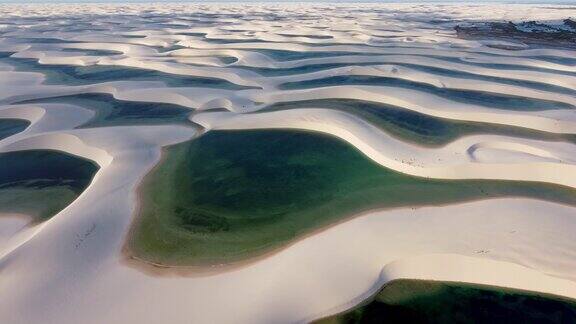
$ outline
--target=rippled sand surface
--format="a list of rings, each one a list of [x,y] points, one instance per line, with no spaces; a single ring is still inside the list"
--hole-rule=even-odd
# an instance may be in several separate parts
[[[508,197],[445,205],[368,210],[312,232],[269,254],[231,266],[226,264],[203,267],[160,267],[130,256],[131,231],[140,214],[139,185],[161,160],[163,148],[193,140],[211,131],[284,129],[322,133],[357,149],[371,163],[406,175],[434,180],[508,180],[575,190],[576,186],[576,51],[568,46],[525,43],[512,37],[459,38],[454,26],[496,20],[518,22],[531,20],[556,22],[576,15],[574,6],[508,5],[357,4],[351,5],[276,4],[129,4],[0,5],[0,153],[49,149],[91,161],[100,167],[88,186],[65,208],[41,222],[29,223],[29,215],[3,214],[0,248],[0,318],[3,323],[282,323],[307,322],[348,310],[377,292],[384,283],[397,279],[460,281],[576,298],[576,208],[542,199]]]

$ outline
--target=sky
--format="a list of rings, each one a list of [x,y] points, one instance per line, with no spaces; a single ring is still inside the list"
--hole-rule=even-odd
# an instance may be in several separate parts
[[[174,0],[0,0],[0,4],[3,3],[92,3],[96,2],[117,3],[151,2],[159,3],[166,2],[166,3],[189,2],[205,3],[206,2],[377,2],[388,3],[392,2],[399,3],[431,3],[440,2],[463,3],[516,3],[565,4],[572,4],[576,5],[576,0],[331,0],[279,0],[256,0],[252,1],[240,0],[186,0],[182,1]]]

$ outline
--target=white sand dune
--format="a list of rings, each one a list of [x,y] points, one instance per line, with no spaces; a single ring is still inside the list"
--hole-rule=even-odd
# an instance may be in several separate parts
[[[25,229],[25,228],[32,220],[29,216],[20,214],[0,214],[0,249],[8,242],[10,241],[12,237]]]
[[[13,275],[0,281],[0,287],[13,293],[0,307],[4,319],[16,321],[81,321],[89,323],[138,321],[149,323],[165,320],[184,321],[191,319],[223,323],[246,322],[300,322],[346,309],[373,293],[377,287],[391,279],[410,278],[451,280],[516,287],[574,297],[576,293],[574,278],[574,260],[566,257],[573,248],[572,208],[523,199],[519,200],[495,200],[449,207],[410,209],[366,215],[306,239],[281,252],[245,268],[213,276],[196,278],[152,277],[127,267],[112,250],[118,251],[122,244],[119,228],[126,228],[130,220],[114,217],[118,202],[96,212],[100,217],[66,217],[65,213],[52,220],[36,237],[11,255],[7,267]],[[51,265],[42,271],[42,277],[30,283],[30,269],[39,259]],[[89,232],[77,251],[69,239]],[[42,304],[42,308],[32,312],[19,300]],[[435,260],[438,253],[452,255]],[[411,261],[417,255],[428,256],[419,260]],[[227,312],[220,312],[222,305],[227,305]],[[57,266],[66,261],[67,267]],[[549,216],[542,219],[542,212]]]
[[[576,62],[574,49],[535,48],[502,39],[468,40],[455,37],[455,24],[500,18],[505,21],[559,20],[576,15],[574,7],[522,5],[345,4],[102,4],[0,5],[0,118],[26,119],[32,124],[23,131],[0,141],[0,152],[40,149],[58,150],[94,161],[100,168],[91,184],[75,201],[49,220],[31,227],[25,215],[0,215],[0,318],[2,323],[283,323],[306,322],[353,308],[391,280],[404,278],[458,281],[515,288],[576,298],[575,207],[536,200],[515,198],[483,200],[452,205],[370,211],[309,235],[287,247],[238,267],[215,267],[206,274],[181,275],[157,268],[158,276],[143,270],[123,254],[137,207],[136,186],[160,159],[162,147],[193,139],[204,131],[238,129],[296,129],[313,131],[342,139],[382,166],[410,175],[438,179],[486,179],[542,182],[576,188],[576,143],[570,139],[576,132],[575,109],[499,109],[487,103],[480,105],[391,85],[338,85],[290,90],[280,87],[284,83],[309,81],[336,76],[370,76],[422,83],[441,89],[476,91],[575,105]],[[267,111],[263,108],[277,103],[325,99],[348,99],[392,105],[405,110],[443,119],[521,128],[543,133],[540,140],[486,133],[460,137],[443,146],[430,148],[404,141],[352,114],[303,103],[298,109]],[[108,94],[118,100],[144,103],[168,103],[190,108],[190,120],[204,128],[178,124],[110,126],[79,128],[96,115],[93,111],[73,104],[43,103],[41,99],[94,93]],[[113,74],[95,77],[62,69],[107,66],[166,73],[162,78],[146,81]],[[181,86],[174,87],[165,82],[175,75],[216,79],[252,89]],[[488,47],[495,44],[514,45],[516,51]],[[55,73],[37,73],[40,66]]]
[[[308,108],[256,114],[242,115],[221,112],[196,114],[192,120],[209,129],[249,129],[272,128],[291,128],[316,131],[334,135],[353,145],[374,161],[386,167],[404,173],[421,177],[445,179],[498,179],[548,182],[576,188],[576,162],[572,153],[576,148],[574,144],[515,139],[491,135],[468,136],[437,149],[426,149],[405,143],[390,136],[375,127],[352,115],[331,110]],[[495,147],[535,155],[556,157],[553,162],[548,160],[542,161],[531,159],[507,163],[498,160],[498,156],[490,164],[480,162],[473,154],[479,147]],[[506,140],[510,143],[501,144]]]
[[[500,141],[489,141],[487,142],[480,142],[471,146],[468,150],[470,156],[474,161],[491,163],[498,162],[505,162],[522,163],[530,160],[537,161],[562,163],[563,159],[549,151],[532,146],[519,143]]]
[[[416,70],[404,67],[392,65],[386,65],[380,66],[376,65],[371,67],[346,67],[312,73],[277,78],[275,81],[279,84],[291,82],[299,82],[339,76],[351,76],[382,77],[405,80],[420,83],[427,84],[439,88],[466,90],[474,90],[481,89],[488,93],[514,94],[522,97],[552,101],[562,102],[576,107],[576,100],[573,95],[554,93],[537,90],[527,89],[526,87],[502,84],[501,83],[478,80],[467,80],[463,78],[449,77],[423,73]]]

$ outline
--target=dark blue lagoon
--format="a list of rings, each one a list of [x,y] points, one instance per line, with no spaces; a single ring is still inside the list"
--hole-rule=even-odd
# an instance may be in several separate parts
[[[48,150],[29,150],[13,152],[0,153],[0,198],[0,213],[19,213],[32,216],[35,221],[43,221],[55,215],[78,197],[91,182],[98,169],[95,163],[86,159],[61,152]]]
[[[19,103],[58,103],[78,105],[96,112],[96,116],[81,127],[93,127],[127,125],[156,124],[186,124],[191,125],[188,119],[193,110],[188,108],[172,104],[147,102],[126,101],[115,99],[112,95],[104,94],[81,94],[77,95],[47,98],[23,101]]]
[[[1,140],[10,136],[18,133],[26,129],[30,125],[29,121],[21,119],[4,119],[0,118],[0,140]]]
[[[365,324],[388,323],[392,324],[401,323],[446,324],[456,323],[467,324],[487,323],[494,324],[527,323],[576,323],[576,301],[556,296],[490,286],[451,282],[415,280],[402,279],[390,282],[374,297],[360,306],[344,313],[314,322],[320,324]]]
[[[0,61],[15,67],[17,71],[32,72],[39,72],[46,76],[46,84],[82,85],[116,81],[162,81],[167,85],[173,87],[193,87],[214,88],[232,90],[240,90],[253,88],[232,83],[223,79],[191,76],[167,73],[148,69],[103,65],[80,66],[64,65],[49,65],[39,64],[35,59],[17,59],[8,57],[0,60]]]
[[[575,107],[566,103],[536,99],[490,92],[443,88],[420,82],[411,81],[397,78],[370,76],[346,75],[302,81],[285,83],[280,87],[283,89],[307,89],[314,88],[347,85],[386,86],[420,91],[458,102],[479,105],[499,109],[523,111],[535,111],[561,109],[574,109]]]

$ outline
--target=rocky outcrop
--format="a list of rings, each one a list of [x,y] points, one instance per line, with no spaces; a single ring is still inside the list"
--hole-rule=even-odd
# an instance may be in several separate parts
[[[560,22],[555,23],[531,21],[518,23],[508,22],[490,22],[476,23],[465,25],[458,25],[455,27],[458,37],[466,39],[484,39],[488,38],[495,39],[506,40],[523,43],[527,45],[543,45],[547,46],[576,48],[576,21],[570,19],[566,19]]]

